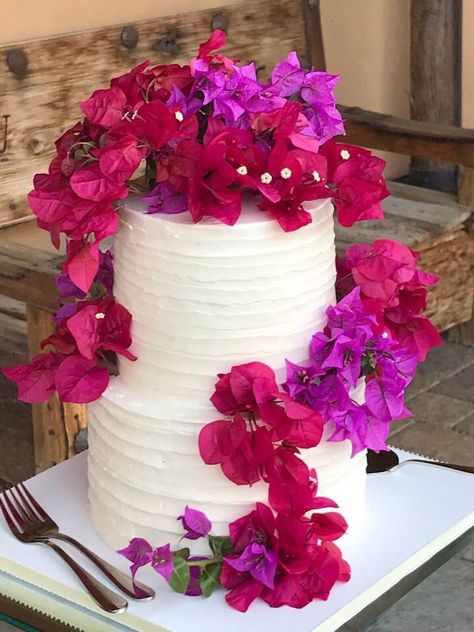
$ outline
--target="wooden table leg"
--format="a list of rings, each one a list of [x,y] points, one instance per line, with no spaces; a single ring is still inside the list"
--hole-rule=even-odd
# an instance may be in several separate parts
[[[35,463],[36,471],[39,472],[49,468],[56,464],[65,460],[68,456],[66,435],[63,414],[63,407],[55,394],[47,402],[32,405]],[[41,341],[53,332],[52,314],[32,305],[27,305],[27,327],[29,355],[33,356],[41,351],[40,346]]]
[[[40,472],[74,455],[74,443],[77,433],[83,428],[87,427],[87,406],[78,404],[61,404],[57,396],[53,396],[47,402],[33,405],[33,425],[35,460],[36,471]],[[40,352],[40,342],[53,332],[52,313],[27,304],[27,324],[29,353],[31,357]]]

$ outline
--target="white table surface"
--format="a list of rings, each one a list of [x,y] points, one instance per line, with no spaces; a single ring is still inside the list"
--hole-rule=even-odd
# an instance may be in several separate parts
[[[269,630],[275,632],[333,632],[407,575],[474,526],[474,476],[429,465],[407,464],[395,472],[368,475],[365,504],[359,508],[357,515],[347,516],[350,527],[349,532],[338,542],[352,567],[351,582],[336,584],[327,602],[317,601],[301,610],[287,608],[272,609],[262,602],[256,601],[245,615],[226,606],[223,591],[217,591],[210,599],[186,597],[172,592],[152,569],[146,569],[139,577],[157,589],[157,597],[152,602],[142,603],[131,600],[127,613],[111,617],[96,608],[67,567],[47,547],[24,545],[14,538],[0,519],[0,595],[18,591],[19,602],[31,590],[30,602],[34,605],[36,600],[47,613],[59,601],[67,615],[60,616],[63,620],[78,623],[87,615],[89,622],[87,632],[98,630],[197,632],[233,632]],[[86,452],[35,477],[28,482],[28,487],[60,525],[61,529],[79,539],[100,555],[125,570],[128,562],[104,545],[93,530],[88,517],[87,504]],[[53,592],[59,587],[64,598],[59,599]],[[79,554],[85,568],[92,569]],[[406,453],[400,453],[402,459],[407,457]]]

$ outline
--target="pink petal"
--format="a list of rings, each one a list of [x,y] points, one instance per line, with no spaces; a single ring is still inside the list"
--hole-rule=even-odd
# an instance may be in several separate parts
[[[99,265],[99,249],[97,243],[88,243],[83,245],[81,249],[76,253],[72,257],[66,264],[66,270],[72,282],[80,289],[84,292],[88,292],[98,271]]]
[[[106,369],[97,366],[96,362],[83,357],[79,355],[73,355],[66,358],[59,367],[56,374],[56,387],[60,398],[62,402],[89,403],[98,399],[107,387],[109,380],[109,375]]]

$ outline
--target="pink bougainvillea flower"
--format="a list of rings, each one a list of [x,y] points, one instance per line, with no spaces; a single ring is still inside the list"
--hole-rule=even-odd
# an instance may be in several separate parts
[[[311,529],[314,535],[316,535],[318,539],[325,541],[332,541],[340,538],[347,530],[348,526],[346,521],[341,514],[334,512],[326,512],[322,513],[313,513],[310,518],[311,522]]]
[[[238,174],[234,168],[226,161],[226,145],[222,142],[216,142],[203,147],[198,145],[199,149],[194,174],[190,179],[188,191],[189,209],[194,222],[198,222],[205,216],[211,216],[226,224],[234,225],[241,213],[241,191],[229,188],[237,178]]]
[[[97,153],[99,158],[99,168],[102,174],[118,184],[123,184],[126,180],[130,179],[138,168],[143,157],[144,151],[138,147],[138,140],[133,136],[127,135],[119,138],[111,142],[110,146],[106,146]]]
[[[98,243],[70,242],[68,249],[68,257],[64,265],[64,269],[67,273],[72,281],[78,288],[84,292],[88,292],[94,279],[98,273],[99,263],[99,252]]]
[[[226,374],[219,374],[219,380],[216,384],[215,391],[211,398],[211,401],[218,411],[227,414],[234,414],[238,412],[244,412],[257,408],[257,403],[255,391],[256,386],[259,390],[260,398],[265,394],[275,393],[278,389],[275,379],[275,374],[273,370],[265,364],[258,362],[249,363],[232,367],[230,372]]]
[[[102,299],[95,303],[83,305],[67,322],[67,327],[76,341],[79,351],[84,357],[92,360],[100,349],[113,351],[135,361],[136,357],[127,350],[132,341],[130,336],[131,314],[124,307],[110,299]]]
[[[383,219],[383,213],[380,202],[389,195],[382,174],[385,161],[373,155],[367,150],[349,145],[337,143],[331,140],[326,143],[321,147],[321,152],[328,160],[328,179],[331,184],[333,197],[339,222],[344,226],[351,226],[357,221],[369,219]]]
[[[127,97],[120,88],[116,87],[110,87],[112,88],[96,90],[92,96],[81,104],[81,109],[90,121],[105,128],[110,128],[117,124],[121,121],[127,102]]]
[[[247,427],[245,421],[240,415],[236,415],[232,420],[219,420],[208,423],[201,430],[199,436],[199,448],[201,456],[205,463],[210,464],[219,464],[224,460],[232,456],[238,450],[246,435],[247,431]]]
[[[118,551],[118,553],[122,555],[133,564],[130,569],[134,580],[137,570],[148,564],[153,553],[154,553],[153,548],[149,542],[142,538],[133,538],[130,542],[128,546]]]
[[[58,394],[62,402],[89,403],[99,398],[105,390],[109,382],[109,375],[107,369],[97,366],[96,360],[90,360],[78,354],[74,354],[66,357],[57,369],[55,376],[55,383]]]
[[[360,288],[360,295],[366,311],[375,316],[380,331],[387,333],[410,351],[418,354],[420,360],[424,360],[429,349],[442,343],[440,335],[430,321],[420,313],[426,306],[426,288],[437,282],[438,278],[417,268],[418,255],[403,244],[389,240],[377,240],[372,244],[363,245],[357,244],[348,249],[344,260],[338,262],[338,288],[340,293],[346,293],[356,285]]]
[[[30,363],[7,367],[2,370],[3,373],[7,378],[15,381],[18,388],[18,398],[23,401],[34,404],[42,402],[48,399],[56,391],[55,380],[55,374],[64,357],[60,354],[54,353],[42,353],[33,357]]]
[[[186,531],[184,537],[191,540],[195,540],[206,536],[210,531],[212,526],[210,521],[204,513],[198,510],[186,506],[185,508],[184,515],[178,517],[178,520],[182,521],[183,526]]]
[[[122,180],[105,176],[100,167],[99,163],[96,162],[75,171],[70,180],[70,186],[73,192],[80,197],[87,200],[100,201],[107,199],[124,199],[128,194],[128,190]]]
[[[261,478],[266,467],[270,466],[274,455],[270,433],[263,426],[251,431],[247,430],[247,425],[242,416],[237,414],[232,421],[226,420],[220,420],[209,423],[202,428],[199,435],[199,448],[202,459],[208,464],[220,464],[224,474],[235,483],[241,485],[248,485],[256,482]]]

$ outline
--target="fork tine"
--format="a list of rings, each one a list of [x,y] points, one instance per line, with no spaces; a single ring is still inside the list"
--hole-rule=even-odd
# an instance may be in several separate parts
[[[29,522],[29,517],[16,496],[14,492],[14,486],[8,490],[8,496],[6,492],[5,496],[9,497],[12,502],[19,515],[25,524]]]
[[[43,520],[44,516],[38,511],[35,512],[35,509],[31,501],[24,492],[28,492],[26,489],[21,483],[15,487],[15,491],[20,497],[22,501],[24,509],[28,512],[29,515],[32,520]],[[44,510],[42,513],[45,514]],[[32,498],[30,494],[30,498]]]
[[[31,494],[23,483],[20,483],[18,487],[22,490],[28,499],[30,503],[34,508],[38,514],[42,519],[47,520],[47,519],[51,520],[50,516],[46,512]]]
[[[11,517],[1,497],[0,498],[0,508],[2,512],[6,522],[12,532],[16,535],[20,532],[17,526]]]
[[[10,512],[13,517],[21,530],[25,529],[25,520],[17,510],[14,504],[12,503],[8,492],[11,490],[7,490],[4,494],[4,498]]]
[[[39,518],[30,510],[29,506],[25,504],[19,496],[19,492],[17,487],[12,487],[9,491],[17,509],[20,513],[24,519],[26,523],[37,522]]]

